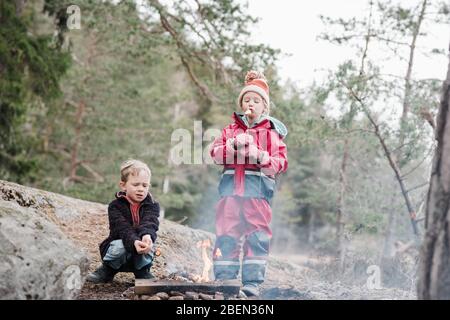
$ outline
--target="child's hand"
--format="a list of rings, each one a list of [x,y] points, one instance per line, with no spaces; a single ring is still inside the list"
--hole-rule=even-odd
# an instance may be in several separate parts
[[[240,133],[242,134],[238,134],[235,138],[237,149],[241,149],[242,147],[247,146],[253,144],[254,141],[253,136],[246,133]]]
[[[236,145],[235,141],[236,142],[234,138],[228,138],[226,141],[226,145],[229,150],[236,150]]]
[[[139,240],[135,240],[134,245],[138,254],[145,254],[146,249],[147,251],[148,245],[144,242]]]
[[[249,158],[248,159],[250,164],[256,164],[260,153],[260,151],[256,145],[254,144],[248,144],[250,145],[240,148],[238,152],[240,153],[241,157]]]
[[[265,165],[269,160],[269,155],[267,151],[263,151],[258,148],[255,144],[251,144],[239,150],[239,151],[243,157],[245,157],[249,159],[249,163],[252,164],[260,164]]]
[[[253,144],[252,144],[247,147],[248,150],[247,155],[249,159],[249,162],[254,164],[257,162],[259,154],[259,149]]]
[[[147,249],[145,253],[146,254],[150,252],[153,246],[153,242],[150,236],[151,235],[144,235],[142,238],[142,243],[143,241],[146,245],[147,243]]]

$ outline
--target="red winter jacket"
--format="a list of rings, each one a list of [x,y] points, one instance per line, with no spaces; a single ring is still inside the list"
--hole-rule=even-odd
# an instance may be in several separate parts
[[[286,144],[282,141],[287,134],[287,128],[278,120],[271,117],[267,117],[252,128],[248,128],[242,118],[242,114],[234,113],[233,118],[234,122],[223,129],[221,137],[217,138],[212,145],[210,150],[210,154],[216,164],[224,165],[224,170],[221,181],[219,185],[219,191],[222,196],[227,196],[234,195],[246,197],[266,198],[270,204],[275,186],[275,176],[287,170],[288,165]],[[268,153],[268,157],[264,157],[264,163],[258,163],[252,162],[247,158],[243,161],[242,157],[237,155],[237,151],[227,143],[228,139],[234,138],[241,133],[247,133],[253,137],[253,142],[261,153]]]

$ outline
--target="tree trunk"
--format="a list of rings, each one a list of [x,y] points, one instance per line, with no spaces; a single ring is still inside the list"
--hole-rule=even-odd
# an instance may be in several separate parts
[[[410,110],[411,85],[411,81],[414,59],[415,52],[417,39],[420,33],[420,29],[425,16],[426,9],[428,0],[423,0],[421,10],[412,36],[411,43],[409,46],[409,54],[408,65],[405,77],[405,81],[403,103],[402,113],[400,121],[400,127],[399,148],[396,156],[398,160],[397,162],[400,163],[402,158],[401,156],[402,152],[401,153],[405,140],[405,133],[404,131],[406,127],[408,114]]]
[[[349,138],[346,138],[344,142],[344,147],[342,160],[340,170],[339,179],[340,187],[340,191],[338,199],[337,218],[337,226],[336,235],[338,246],[338,255],[341,261],[343,260],[344,256],[343,254],[345,250],[345,236],[344,232],[345,224],[345,219],[344,215],[345,211],[345,198],[346,194],[347,182],[346,172],[349,155]]]
[[[170,179],[168,175],[166,175],[163,180],[162,191],[163,195],[166,195],[169,191],[170,183]],[[161,205],[160,212],[160,218],[163,219],[165,218],[165,208],[162,206]]]
[[[26,4],[27,0],[17,0],[15,1],[16,11],[16,16],[19,17],[21,16],[24,8]]]
[[[345,205],[347,182],[346,172],[349,155],[349,139],[347,136],[344,141],[344,148],[339,177],[340,187],[340,191],[337,202],[337,228],[336,233],[338,249],[337,250],[337,254],[339,258],[340,265],[340,269],[343,270],[344,265],[345,253],[347,244],[345,237]],[[372,15],[373,3],[370,1],[370,12],[367,25],[367,33],[365,37],[365,43],[362,55],[359,73],[360,78],[364,77],[365,71],[365,65],[368,54],[369,45],[371,40],[372,26]],[[355,116],[355,105],[352,101],[350,108],[348,123],[348,127],[351,128],[354,116]],[[357,87],[358,93],[361,89],[361,81],[359,81]]]
[[[444,83],[443,88],[439,113],[437,117],[436,139],[438,143],[434,156],[426,207],[426,232],[421,253],[421,263],[419,271],[418,294],[418,299],[450,299],[450,114],[449,110],[450,106],[450,64],[449,62],[447,77]],[[449,59],[450,57],[450,46],[449,48]]]
[[[53,130],[53,122],[52,124],[49,120],[46,125],[45,131],[43,135],[43,150],[44,152],[48,152],[49,150],[50,137],[52,136]]]
[[[68,181],[81,182],[85,181],[84,177],[77,176],[76,171],[77,173],[78,167],[84,162],[78,159],[80,149],[82,144],[81,140],[84,127],[83,119],[86,114],[86,106],[87,108],[85,97],[81,96],[79,101],[77,105],[77,111],[75,117],[75,133],[74,142],[72,146],[70,171]],[[91,35],[89,44],[88,49],[88,53],[86,61],[86,65],[89,70],[92,65],[93,59],[95,55],[95,47],[97,40],[95,35]],[[88,86],[88,82],[92,76],[92,73],[89,71],[82,81],[83,86]],[[97,178],[95,174],[93,178]]]
[[[385,259],[393,258],[394,254],[394,249],[395,233],[397,225],[397,213],[395,210],[391,209],[389,212],[388,221],[384,243],[382,255],[382,264]],[[393,194],[391,197],[391,202],[392,204],[396,196]]]
[[[311,210],[311,213],[308,225],[308,245],[313,245],[315,240],[315,231],[316,215],[317,213],[313,210]]]
[[[78,160],[78,154],[80,146],[82,130],[83,118],[85,110],[85,104],[83,100],[79,102],[77,111],[76,116],[75,133],[74,142],[72,146],[71,157],[71,161],[69,179],[72,181],[77,181],[77,174],[76,174],[78,166],[80,163]]]
[[[411,78],[413,66],[415,52],[417,39],[419,35],[421,26],[424,19],[427,4],[427,0],[423,0],[421,10],[416,24],[416,28],[414,29],[411,41],[407,71],[405,77],[405,85],[404,92],[403,107],[401,119],[402,124],[406,123],[407,116],[409,112],[410,106],[411,84]]]

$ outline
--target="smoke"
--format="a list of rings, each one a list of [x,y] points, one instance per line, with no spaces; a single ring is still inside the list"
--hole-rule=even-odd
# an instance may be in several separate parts
[[[219,176],[216,181],[211,183],[206,187],[201,199],[199,205],[197,209],[197,213],[198,213],[190,223],[188,223],[190,227],[207,231],[215,233],[215,220],[216,212],[215,207],[220,198],[217,187],[219,180]]]

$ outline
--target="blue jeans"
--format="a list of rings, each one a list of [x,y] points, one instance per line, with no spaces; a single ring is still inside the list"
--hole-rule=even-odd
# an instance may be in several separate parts
[[[139,270],[148,265],[151,265],[154,257],[154,252],[152,251],[147,254],[134,254],[127,252],[123,244],[123,240],[113,240],[110,244],[107,252],[103,259],[104,262],[107,262],[108,265],[114,269],[118,270],[127,263],[131,262],[135,269]]]

